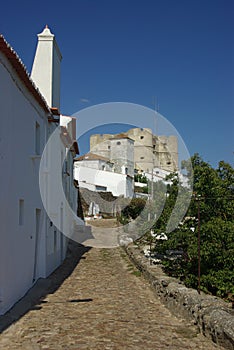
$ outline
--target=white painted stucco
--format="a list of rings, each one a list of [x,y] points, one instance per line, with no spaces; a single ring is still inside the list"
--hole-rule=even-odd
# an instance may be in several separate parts
[[[113,170],[113,163],[108,162],[100,159],[95,159],[91,160],[83,160],[79,161],[79,166],[83,166],[88,168],[92,168],[98,170],[103,170],[112,172]]]
[[[80,166],[78,163],[80,162],[75,162],[74,171],[74,176],[79,182],[79,187],[87,188],[91,190],[96,191],[101,187],[106,188],[106,191],[110,191],[114,196],[118,196],[122,195],[125,197],[133,197],[133,179],[127,175],[89,168],[85,166]]]
[[[50,107],[55,107],[60,108],[60,64],[62,57],[58,46],[56,42],[55,37],[51,32],[49,28],[46,27],[42,33],[38,34],[38,41],[36,51],[32,68],[31,76],[36,85],[39,89],[42,94]]]
[[[36,154],[35,147],[35,136],[36,122],[40,127],[40,145],[41,151],[47,138],[48,127],[47,114],[36,102],[21,82],[5,56],[0,53],[0,82],[1,86],[0,103],[0,109],[2,118],[0,132],[1,148],[0,167],[1,171],[0,192],[0,202],[1,208],[0,212],[1,232],[0,257],[0,315],[8,310],[32,285],[39,276],[45,277],[47,273],[46,243],[46,227],[47,221],[40,197],[38,182],[38,170],[41,156]],[[39,220],[38,229],[36,229],[36,215],[40,216]],[[19,221],[20,203],[23,203],[21,210],[21,225]]]
[[[10,60],[0,51],[0,113],[1,117],[0,142],[0,218],[1,225],[0,246],[0,315],[10,309],[29,289],[39,277],[46,277],[61,264],[65,257],[67,246],[67,238],[56,228],[46,212],[42,203],[39,185],[39,169],[42,153],[47,142],[57,125],[48,121],[50,113],[49,107],[42,107],[38,93],[36,98],[26,86]],[[47,160],[49,166],[56,159],[61,163],[61,152],[68,153],[68,166],[71,176],[64,175],[63,180],[69,203],[75,208],[77,199],[76,190],[73,186],[72,168],[74,155],[65,145],[60,142],[60,148],[55,149],[55,152],[50,154]],[[64,202],[55,208],[54,214],[66,226],[66,215],[63,211]],[[48,176],[52,168],[48,166],[47,171]]]

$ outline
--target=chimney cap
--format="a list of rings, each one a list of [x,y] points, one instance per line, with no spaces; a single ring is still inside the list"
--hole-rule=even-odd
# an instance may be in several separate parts
[[[38,34],[38,37],[49,37],[53,38],[54,36],[54,34],[52,34],[47,24],[46,25],[44,29],[41,33]]]

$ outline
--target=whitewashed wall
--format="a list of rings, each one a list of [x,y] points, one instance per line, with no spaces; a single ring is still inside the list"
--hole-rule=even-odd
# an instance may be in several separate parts
[[[118,196],[122,195],[125,197],[133,197],[133,179],[127,176],[127,175],[94,169],[80,166],[75,162],[74,172],[74,176],[79,182],[80,187],[87,188],[91,190],[96,190],[96,186],[100,187],[101,186],[107,188],[107,191],[111,191],[114,196]]]
[[[25,87],[4,55],[0,54],[0,113],[1,117],[0,138],[0,218],[1,225],[0,246],[0,314],[4,314],[18,300],[23,296],[39,277],[45,277],[57,267],[65,257],[67,240],[54,226],[49,220],[42,204],[39,188],[38,174],[41,155],[50,130],[52,132],[55,126],[49,125],[47,120],[48,112],[41,108],[39,104]],[[36,134],[40,140],[36,144]],[[61,215],[59,207],[56,214]]]
[[[42,33],[38,34],[38,41],[33,64],[32,69],[31,77],[38,87],[50,107],[55,107],[60,108],[60,64],[62,57],[58,46],[56,42],[54,34],[51,33],[49,28],[45,27]]]
[[[103,160],[95,159],[91,159],[85,160],[85,159],[83,160],[79,160],[79,166],[83,166],[88,168],[92,168],[98,170],[113,171],[113,164]]]
[[[1,232],[0,257],[0,314],[2,314],[30,288],[38,276],[37,272],[43,273],[46,265],[41,262],[45,260],[43,245],[45,247],[45,223],[46,217],[41,203],[38,182],[38,172],[40,159],[35,150],[35,137],[36,121],[40,127],[40,148],[45,143],[47,130],[47,121],[46,114],[33,99],[18,78],[5,56],[0,53],[0,84],[1,88],[0,101],[1,125],[0,131],[1,149],[0,166],[1,171],[0,192],[0,202],[1,208],[0,212]],[[36,215],[40,216],[37,230],[36,227]],[[21,217],[20,219],[20,199],[21,201]],[[41,264],[40,268],[35,264]]]

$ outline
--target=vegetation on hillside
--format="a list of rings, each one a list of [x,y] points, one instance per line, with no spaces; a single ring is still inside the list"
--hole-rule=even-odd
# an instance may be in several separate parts
[[[146,176],[142,174],[138,173],[140,174],[135,174],[134,177],[134,181],[137,182],[143,183],[147,184],[148,181]]]
[[[201,290],[219,296],[228,300],[233,300],[234,296],[234,170],[230,164],[221,161],[217,169],[212,168],[210,164],[206,162],[196,153],[190,161],[184,162],[183,166],[187,171],[189,177],[189,181],[193,182],[193,193],[190,204],[185,217],[173,232],[167,233],[168,241],[157,241],[155,248],[155,252],[166,255],[167,250],[178,250],[183,251],[182,257],[175,259],[164,259],[163,264],[166,272],[170,275],[180,278],[188,287],[197,288],[198,284],[198,230],[200,224],[200,228],[201,286]],[[157,220],[153,227],[154,233],[166,232],[176,200],[178,201],[178,193],[180,192],[179,208],[183,209],[183,205],[187,200],[188,191],[182,188],[176,174],[171,174],[170,177],[171,184],[166,186],[163,184],[154,184],[154,193],[155,199],[151,206],[151,212],[157,212]],[[132,202],[132,209],[125,208],[124,217],[129,219],[133,212],[135,216],[139,210],[133,208]],[[198,216],[200,217],[199,223]]]

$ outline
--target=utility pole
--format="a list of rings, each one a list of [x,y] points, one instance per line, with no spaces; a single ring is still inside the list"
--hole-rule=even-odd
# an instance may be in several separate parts
[[[153,202],[154,192],[153,177],[153,169],[152,167],[151,178],[151,199]]]
[[[197,289],[199,294],[200,294],[201,286],[201,280],[200,282],[201,274],[201,254],[200,250],[201,244],[200,227],[201,226],[200,219],[200,203],[201,199],[202,199],[200,195],[196,195],[194,192],[194,197],[197,202],[197,214],[198,226],[197,243],[198,241],[197,248],[198,264],[197,268],[198,280],[198,284]]]
[[[200,247],[200,243],[201,245],[200,238],[200,200],[201,199],[197,198],[198,202],[198,210],[197,214],[198,218],[198,292],[200,295],[200,284],[201,268],[201,264]]]

